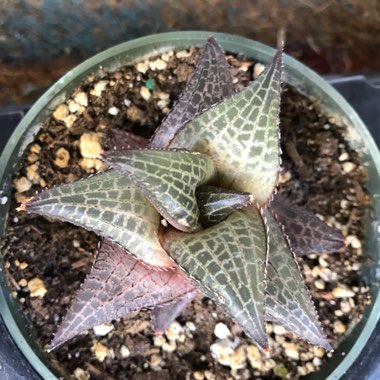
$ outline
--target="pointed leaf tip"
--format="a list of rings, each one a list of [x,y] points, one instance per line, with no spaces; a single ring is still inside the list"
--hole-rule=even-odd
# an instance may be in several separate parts
[[[289,242],[290,247],[297,256],[301,256],[311,254],[319,254],[331,252],[335,252],[344,247],[345,243],[343,235],[338,231],[329,226],[314,214],[303,207],[294,204],[281,195],[276,194],[270,203],[269,208],[280,225]]]
[[[179,265],[197,284],[200,290],[219,305],[242,327],[246,334],[263,348],[267,347],[267,338],[264,326],[264,302],[266,243],[264,227],[260,214],[253,207],[242,211],[236,211],[225,220],[218,224],[203,231],[197,232],[190,235],[172,230],[163,236],[163,245]]]
[[[331,350],[331,346],[323,332],[315,307],[300,272],[295,258],[289,248],[280,228],[268,209],[262,211],[269,231],[268,278],[265,301],[266,309],[266,320],[273,322],[282,326],[308,342],[322,347],[327,350]]]
[[[148,149],[144,150],[132,150],[120,152],[109,152],[105,159],[115,170],[125,175],[129,175],[133,182],[137,185],[165,219],[177,229],[187,232],[192,232],[201,228],[199,221],[199,210],[195,195],[196,188],[212,179],[216,174],[215,167],[213,161],[209,156],[202,154],[170,150]]]
[[[181,271],[177,269],[170,269],[157,271],[137,260],[120,247],[104,239],[100,247],[93,267],[81,287],[77,292],[67,314],[59,327],[57,332],[49,346],[50,351],[86,330],[105,322],[110,322],[126,316],[131,312],[149,308],[164,307],[185,298],[188,293],[192,294],[196,291],[194,287]]]
[[[192,76],[188,82],[185,89],[180,95],[177,102],[156,131],[151,141],[150,146],[154,148],[167,148],[174,137],[183,127],[197,115],[219,102],[231,96],[234,92],[232,78],[227,61],[225,59],[224,53],[213,37],[209,37],[208,41],[204,47],[201,56]]]

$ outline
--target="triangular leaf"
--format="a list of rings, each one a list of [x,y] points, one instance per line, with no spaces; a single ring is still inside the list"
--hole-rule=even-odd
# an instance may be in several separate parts
[[[304,208],[294,204],[279,194],[276,194],[268,207],[281,227],[288,240],[290,247],[297,256],[301,256],[311,254],[320,254],[330,252],[335,252],[344,246],[345,243],[343,235],[328,225],[311,212]]]
[[[262,219],[257,210],[252,207],[243,211],[236,211],[224,221],[206,230],[192,234],[187,234],[172,230],[162,237],[163,246],[187,274],[196,281],[200,290],[224,309],[243,329],[249,336],[263,348],[267,348],[267,339],[264,327],[264,302],[265,280],[266,245],[265,231]]]
[[[177,269],[159,270],[154,270],[150,267],[140,262],[130,255],[120,247],[108,241],[103,241],[95,261],[93,268],[76,294],[69,310],[48,349],[53,349],[86,330],[105,322],[110,322],[126,316],[131,312],[173,303],[178,299],[182,299],[186,294],[194,292],[194,287],[181,271]]]
[[[223,51],[212,37],[210,37],[204,48],[200,59],[191,78],[187,84],[185,90],[181,93],[177,102],[156,131],[149,146],[157,148],[167,148],[170,142],[174,137],[178,131],[197,115],[215,104],[232,95],[234,91],[232,79],[230,71],[224,55]]]
[[[220,173],[220,186],[228,188],[251,193],[259,204],[263,205],[269,200],[277,182],[280,156],[279,139],[279,127],[278,129],[282,67],[282,52],[280,49],[258,79],[242,91],[200,115],[185,126],[175,137],[170,144],[170,148],[186,149],[210,154],[214,160]]]
[[[52,217],[83,227],[118,243],[137,257],[150,265],[161,266],[169,266],[174,264],[170,258],[161,246],[158,240],[158,228],[160,224],[160,216],[143,194],[140,189],[135,186],[130,179],[113,171],[109,171],[72,183],[62,185],[38,194],[21,207],[29,212]]]
[[[301,338],[313,344],[323,347],[327,350],[331,350],[331,347],[324,334],[321,326],[318,320],[318,316],[294,257],[288,246],[286,241],[280,228],[270,212],[266,208],[263,212],[270,233],[269,244],[267,284],[265,303],[266,309],[266,320],[270,321],[283,326],[289,331],[295,333]]]
[[[131,149],[135,149],[144,148],[148,146],[149,140],[143,137],[137,135],[130,132],[125,131],[119,128],[114,128],[112,127],[107,129],[107,142],[108,150],[118,151],[122,150]]]
[[[129,175],[134,182],[144,193],[165,219],[176,228],[182,231],[190,232],[200,229],[199,218],[199,210],[195,196],[195,191],[197,187],[207,182],[216,175],[213,160],[207,155],[180,151],[148,150],[129,150],[120,152],[108,152],[105,159],[115,170],[125,175]]]
[[[253,200],[249,193],[239,192],[213,186],[209,186],[205,185],[198,188],[196,194],[200,211],[201,219],[200,219],[203,226],[208,227],[217,224],[228,217],[232,212],[248,205]]]
[[[170,325],[182,312],[190,302],[194,299],[197,294],[197,290],[186,293],[185,295],[168,304],[158,306],[153,309],[152,314],[152,322],[154,330],[157,334],[163,333]]]

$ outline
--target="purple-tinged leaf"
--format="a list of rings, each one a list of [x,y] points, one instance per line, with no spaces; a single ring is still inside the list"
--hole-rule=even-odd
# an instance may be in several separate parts
[[[179,298],[171,303],[160,306],[155,307],[152,312],[152,320],[153,328],[156,334],[160,334],[164,332],[170,325],[182,312],[190,302],[194,299],[197,294],[197,289],[192,292],[187,292],[184,296]]]
[[[324,334],[316,311],[295,259],[278,224],[268,209],[262,211],[270,233],[269,244],[268,262],[267,285],[265,301],[265,308],[266,320],[273,322],[282,326],[310,343],[320,346],[328,350],[332,349]]]
[[[236,211],[225,220],[217,225],[196,233],[188,234],[173,230],[168,231],[161,239],[163,246],[183,270],[194,280],[201,291],[224,309],[226,313],[238,323],[249,337],[255,341],[261,348],[267,348],[267,338],[264,326],[264,309],[266,249],[266,239],[263,221],[258,211],[252,207]]]
[[[134,185],[130,178],[119,174],[115,170],[110,171],[86,178],[76,182],[59,186],[42,192],[26,202],[20,208],[26,211],[68,222],[92,231],[119,244],[144,262],[154,266],[173,266],[174,264],[172,260],[163,249],[158,240],[158,231],[161,219],[158,213],[138,187]]]
[[[335,252],[342,248],[345,244],[343,235],[328,225],[311,212],[304,208],[294,204],[277,193],[269,205],[269,208],[279,224],[288,240],[290,247],[297,256],[301,256],[311,254],[319,254],[331,252]]]
[[[232,189],[251,193],[259,205],[266,205],[272,196],[274,189],[277,184],[280,160],[279,133],[279,115],[282,69],[282,51],[280,47],[271,62],[267,64],[261,75],[251,84],[240,92],[211,108],[195,118],[179,131],[171,142],[168,148],[184,149],[209,154],[215,161],[220,177],[219,186]]]
[[[149,143],[149,140],[145,138],[123,130],[119,128],[112,128],[112,127],[107,130],[107,142],[108,150],[115,151],[125,150],[130,149],[138,149],[147,147]]]
[[[225,59],[224,52],[212,37],[210,37],[204,48],[200,59],[191,78],[187,84],[185,90],[181,93],[177,102],[156,131],[151,141],[150,146],[154,148],[167,148],[170,142],[181,128],[182,128],[197,115],[219,102],[231,96],[234,92],[232,77],[227,63]]]
[[[49,350],[53,349],[86,330],[105,322],[110,322],[126,316],[131,312],[147,309],[174,303],[189,293],[193,293],[196,289],[179,269],[155,270],[139,261],[129,254],[119,246],[108,241],[103,240],[91,271],[77,292],[69,310],[58,329],[53,341],[49,344]]]
[[[177,229],[187,232],[192,232],[201,228],[199,221],[199,210],[195,194],[196,188],[212,179],[216,174],[214,162],[209,156],[203,154],[180,151],[171,151],[151,149],[144,150],[130,150],[118,152],[107,152],[104,160],[118,172],[129,177],[136,184],[164,218]]]
[[[245,207],[252,202],[252,198],[249,193],[240,192],[212,186],[205,185],[198,188],[196,194],[200,211],[200,219],[203,226],[208,227],[217,224],[228,217],[233,212],[238,209]]]

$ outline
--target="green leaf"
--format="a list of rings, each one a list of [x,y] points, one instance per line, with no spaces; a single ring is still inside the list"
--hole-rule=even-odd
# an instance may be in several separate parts
[[[164,270],[154,270],[149,266],[137,260],[120,247],[104,239],[100,247],[93,267],[76,294],[68,312],[60,326],[53,340],[49,346],[50,350],[60,345],[84,331],[105,322],[110,322],[126,316],[131,312],[149,308],[164,307],[183,299],[188,294],[193,294],[195,290],[192,284],[178,268],[168,268]]]
[[[253,200],[249,193],[238,192],[217,187],[204,185],[198,188],[196,192],[199,208],[200,208],[201,220],[202,225],[208,227],[217,224],[228,217],[235,210],[245,207]]]
[[[331,350],[331,347],[324,334],[321,326],[318,320],[318,316],[303,279],[294,256],[290,250],[281,229],[269,211],[264,208],[263,213],[270,234],[269,243],[267,285],[265,302],[266,310],[266,319],[282,326],[310,343],[323,347],[327,350]]]
[[[160,216],[143,194],[130,180],[114,171],[109,171],[72,183],[62,185],[40,193],[26,203],[24,207],[29,212],[52,217],[78,225],[118,243],[138,258],[151,265],[160,266],[174,265],[172,261],[160,245],[157,234],[160,223]]]
[[[235,320],[251,338],[263,348],[267,348],[267,339],[264,326],[264,301],[265,279],[266,243],[264,225],[261,216],[255,208],[248,208],[243,211],[236,211],[225,220],[217,225],[191,235],[172,230],[162,237],[164,247],[177,263],[189,276],[195,280],[199,288],[207,296],[224,308],[225,312]]]
[[[180,151],[150,150],[129,150],[121,152],[107,152],[105,160],[117,171],[125,175],[129,175],[136,185],[140,188],[162,216],[177,229],[187,232],[191,232],[201,228],[199,221],[199,210],[195,196],[196,188],[212,179],[215,175],[215,167],[211,158],[203,154]]]
[[[170,144],[170,148],[186,149],[208,154],[212,156],[220,173],[220,186],[232,189],[251,193],[259,204],[263,205],[269,200],[277,182],[280,156],[279,139],[279,130],[278,126],[281,86],[282,62],[282,52],[280,49],[258,79],[242,91],[198,116],[177,134]]]
[[[185,90],[181,93],[177,102],[156,131],[151,141],[150,146],[154,148],[167,148],[170,142],[179,130],[195,117],[206,109],[230,96],[234,93],[234,89],[231,75],[228,64],[225,59],[224,52],[216,42],[214,38],[210,37],[203,50],[202,54],[193,74],[186,86]]]
[[[268,207],[279,224],[288,240],[290,246],[292,250],[297,256],[301,256],[311,254],[320,254],[324,253],[335,252],[344,247],[345,241],[343,235],[338,231],[329,226],[310,211],[291,202],[277,193],[273,198]]]

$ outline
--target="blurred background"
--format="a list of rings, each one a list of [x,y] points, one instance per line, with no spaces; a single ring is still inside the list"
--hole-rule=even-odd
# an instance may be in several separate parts
[[[7,0],[0,0],[0,105],[32,103],[51,84],[71,68],[93,54],[119,43],[144,35],[177,30],[206,30],[232,33],[251,38],[274,46],[278,29],[283,26],[287,27],[287,52],[322,74],[375,74],[380,72],[380,0],[189,0]]]

